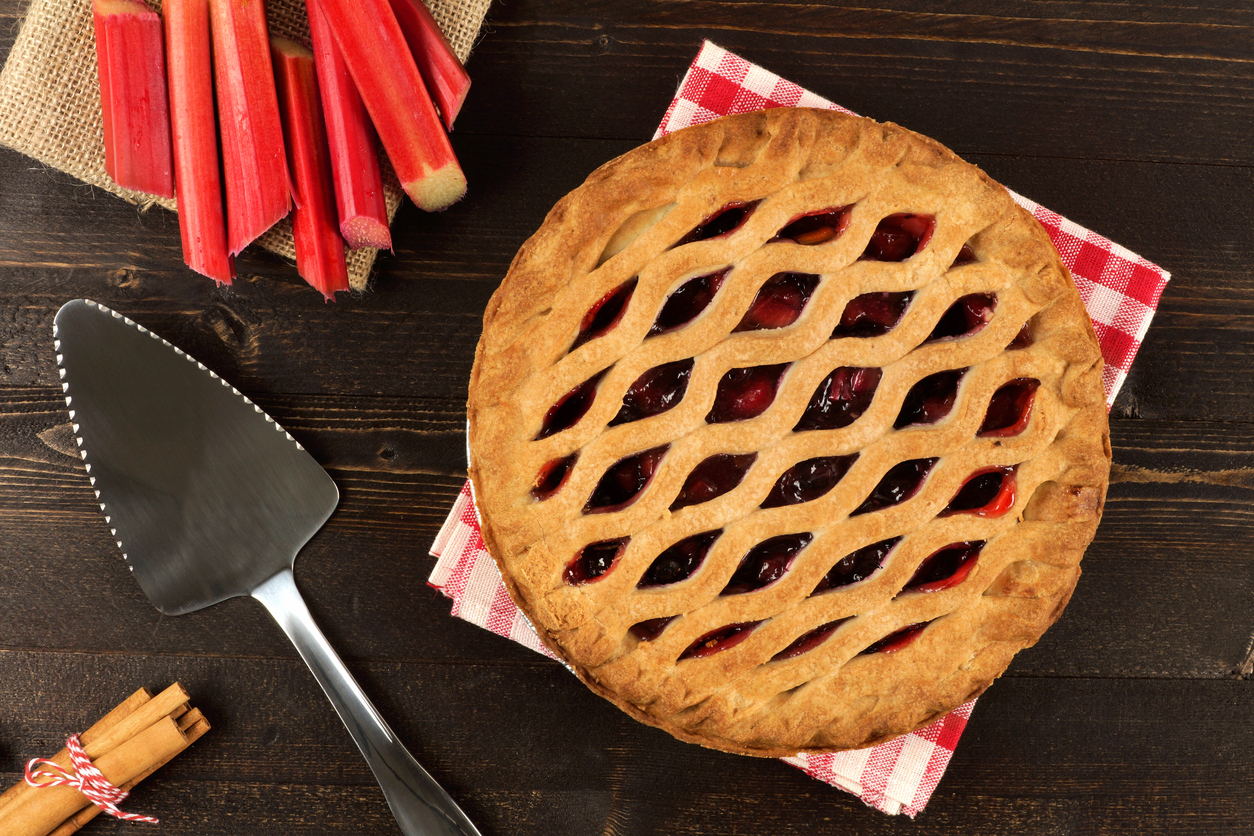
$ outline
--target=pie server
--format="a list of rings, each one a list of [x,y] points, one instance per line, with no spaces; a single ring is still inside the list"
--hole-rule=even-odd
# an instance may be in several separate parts
[[[145,328],[95,302],[79,299],[65,304],[55,316],[54,345],[74,435],[107,522],[133,574],[150,601],[167,616],[188,613],[236,596],[251,596],[263,603],[297,648],[341,718],[375,776],[402,831],[407,836],[480,836],[477,830],[451,798],[398,741],[315,624],[293,581],[294,557],[330,516],[338,501],[338,488],[319,464],[269,416],[206,367]]]

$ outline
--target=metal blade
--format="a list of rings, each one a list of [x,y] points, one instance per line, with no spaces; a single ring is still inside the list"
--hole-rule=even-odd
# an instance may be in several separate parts
[[[145,594],[161,612],[175,616],[244,594],[292,564],[298,551],[323,524],[338,504],[338,490],[328,474],[280,425],[204,365],[136,323],[90,300],[71,300],[55,317],[54,342],[74,433],[105,518]]]

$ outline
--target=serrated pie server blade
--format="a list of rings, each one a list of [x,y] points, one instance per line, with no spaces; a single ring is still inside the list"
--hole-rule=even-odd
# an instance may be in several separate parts
[[[260,599],[287,633],[330,699],[375,774],[403,832],[410,836],[479,836],[473,824],[398,741],[316,627],[293,581],[294,556],[329,518],[338,502],[338,490],[328,474],[280,425],[205,366],[145,328],[93,301],[80,299],[65,303],[54,319],[54,347],[75,438],[107,522],[142,590],[161,612],[171,615],[187,613],[244,594]]]
[[[296,554],[327,520],[338,503],[338,490],[326,471],[273,420],[218,376],[153,333],[98,305],[80,299],[67,304],[57,313],[53,332],[75,436],[112,531],[146,596],[166,615],[187,613],[251,591],[293,563]]]

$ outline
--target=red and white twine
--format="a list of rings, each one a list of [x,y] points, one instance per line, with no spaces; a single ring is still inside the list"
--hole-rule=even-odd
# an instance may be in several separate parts
[[[104,812],[121,820],[156,824],[160,821],[154,817],[124,812],[117,807],[128,797],[129,793],[112,784],[91,761],[82,747],[78,733],[67,738],[66,744],[74,771],[66,770],[54,761],[34,758],[26,765],[25,780],[30,787],[41,788],[60,786],[69,786],[79,791]]]

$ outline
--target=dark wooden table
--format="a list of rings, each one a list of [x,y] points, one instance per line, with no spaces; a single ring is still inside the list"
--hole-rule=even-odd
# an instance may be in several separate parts
[[[175,215],[136,208],[0,148],[0,779],[15,782],[27,757],[49,753],[138,686],[183,681],[215,726],[210,735],[136,792],[129,806],[163,817],[162,834],[397,834],[373,779],[294,651],[256,603],[240,599],[180,619],[159,616],[126,573],[72,446],[51,347],[51,317],[65,300],[88,295],[122,311],[202,359],[284,424],[332,474],[343,492],[339,510],[302,553],[296,575],[317,619],[403,740],[487,834],[1146,833],[1254,833],[1254,422],[1254,142],[1254,10],[1243,0],[1084,3],[1061,0],[887,0],[873,9],[820,0],[812,3],[511,0],[495,4],[469,67],[476,81],[453,140],[471,182],[469,197],[441,216],[406,207],[395,221],[396,254],[381,258],[372,292],[327,305],[279,259],[250,250],[234,287],[219,289],[182,267]],[[427,550],[463,480],[464,397],[483,310],[515,251],[555,201],[600,163],[648,139],[704,36],[853,109],[934,136],[1011,187],[1159,263],[1175,275],[1112,415],[1114,459],[1109,505],[1073,600],[1060,622],[983,696],[933,802],[915,823],[887,817],[781,764],[706,751],[635,723],[550,661],[448,615],[449,603],[424,584],[434,562]],[[10,49],[26,0],[0,0],[0,59]],[[101,818],[89,833],[150,832]]]

